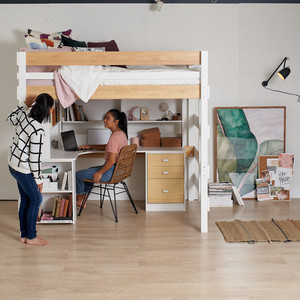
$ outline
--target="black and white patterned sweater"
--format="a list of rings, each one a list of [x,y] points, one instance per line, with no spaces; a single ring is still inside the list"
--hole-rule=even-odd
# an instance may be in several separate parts
[[[30,117],[28,115],[30,111],[24,103],[24,106],[19,106],[7,117],[6,121],[15,126],[16,126],[12,144],[9,151],[8,158],[8,162],[9,166],[19,172],[26,174],[32,173],[35,180],[37,184],[42,183],[41,176],[41,161],[42,147],[44,139],[44,129],[42,128],[42,124]]]

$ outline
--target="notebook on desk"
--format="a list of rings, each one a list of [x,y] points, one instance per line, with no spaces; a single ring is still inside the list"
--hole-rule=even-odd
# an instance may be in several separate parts
[[[76,139],[74,130],[70,130],[70,131],[61,132],[61,135],[64,148],[65,151],[76,151],[80,150],[78,148],[77,140]]]

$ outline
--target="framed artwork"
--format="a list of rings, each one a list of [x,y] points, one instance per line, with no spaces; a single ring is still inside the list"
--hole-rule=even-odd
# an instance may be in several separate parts
[[[140,109],[140,119],[143,120],[149,120],[149,109],[147,107],[143,107],[141,108]]]
[[[258,157],[264,155],[277,155],[285,152],[286,109],[285,106],[264,106],[260,107],[215,107],[215,128],[214,151],[214,180],[217,182],[231,182],[236,186],[243,199],[256,199],[256,180],[258,177]]]

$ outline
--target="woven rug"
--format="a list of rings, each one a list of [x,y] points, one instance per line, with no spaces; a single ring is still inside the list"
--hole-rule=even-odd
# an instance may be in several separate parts
[[[226,221],[216,222],[216,224],[220,230],[223,235],[226,242],[234,243],[243,242],[253,243],[258,242],[285,242],[300,241],[300,220],[278,220],[272,219],[269,221],[258,221],[254,220],[250,221],[235,220],[230,222]]]

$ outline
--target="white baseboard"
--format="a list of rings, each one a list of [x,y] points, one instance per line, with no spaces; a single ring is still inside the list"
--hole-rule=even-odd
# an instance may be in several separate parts
[[[17,186],[14,187],[0,186],[0,191],[1,189],[0,196],[0,200],[12,200],[14,201],[19,199],[19,194]]]

